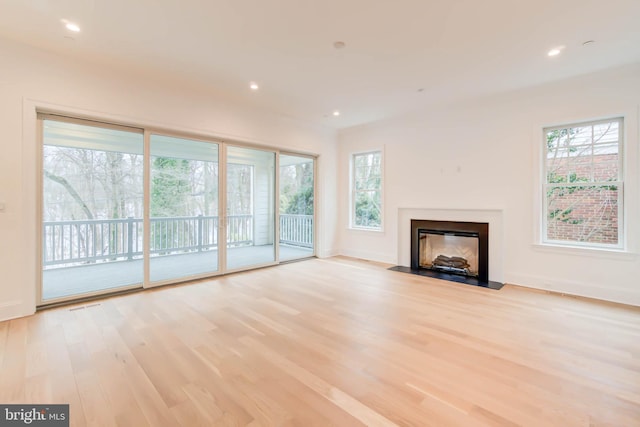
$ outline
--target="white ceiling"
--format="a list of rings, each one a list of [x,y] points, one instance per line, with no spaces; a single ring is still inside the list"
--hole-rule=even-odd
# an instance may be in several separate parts
[[[144,73],[216,93],[277,112],[337,128],[361,124],[424,107],[532,85],[640,61],[640,0],[222,0],[0,0],[0,35],[67,56]],[[63,28],[61,18],[77,22],[83,31],[73,35]],[[547,58],[547,50],[559,45],[566,46],[560,57]],[[251,93],[248,82],[257,81],[262,89]],[[334,49],[334,41],[346,42],[346,48]],[[341,111],[339,118],[330,114],[336,109]],[[596,40],[588,46],[581,45],[588,40]]]

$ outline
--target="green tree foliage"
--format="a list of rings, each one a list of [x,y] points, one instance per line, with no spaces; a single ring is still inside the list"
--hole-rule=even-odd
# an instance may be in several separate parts
[[[191,193],[189,177],[190,169],[188,160],[162,157],[156,157],[152,163],[152,178],[150,212],[151,217],[164,217],[185,216],[187,207],[187,196]],[[190,234],[190,224],[186,223],[172,224],[172,227],[186,228],[182,233],[176,230],[163,228],[157,229],[152,227],[151,234],[152,247],[170,248],[182,246],[187,242],[183,240]]]
[[[377,191],[370,192],[361,192],[356,195],[355,214],[356,225],[366,227],[380,227],[381,223],[380,206],[381,204],[379,199],[380,193]]]
[[[314,198],[313,179],[313,161],[309,162],[285,166],[281,167],[280,182],[280,212],[283,214],[306,215],[313,215]]]
[[[152,168],[152,177],[151,200],[150,211],[151,217],[162,217],[181,216],[186,214],[185,209],[187,196],[191,193],[189,175],[190,173],[189,160],[162,157],[158,157],[153,161]]]
[[[313,215],[313,187],[308,186],[293,194],[284,212],[284,213],[288,214],[307,215]]]

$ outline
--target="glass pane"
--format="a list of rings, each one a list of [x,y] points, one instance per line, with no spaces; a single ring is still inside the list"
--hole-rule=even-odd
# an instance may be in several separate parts
[[[150,141],[151,159],[150,240],[150,281],[156,281],[174,279],[218,271],[218,146],[214,144],[152,134]]]
[[[279,252],[281,260],[287,260],[308,257],[313,255],[314,217],[314,159],[306,157],[286,155],[280,155],[280,197],[279,202],[280,224]]]
[[[547,190],[547,240],[579,242],[615,245],[619,244],[618,235],[618,203],[619,191],[617,186],[584,186],[552,187]]]
[[[614,122],[603,123],[595,125],[593,130],[594,134],[594,144],[605,144],[615,142],[616,144],[619,140],[619,121],[612,121]]]
[[[603,155],[604,156],[595,156],[592,168],[593,180],[597,182],[617,181],[619,178],[619,163],[617,155],[611,155],[607,156]]]
[[[142,245],[143,229],[143,134],[133,131],[117,130],[43,119],[43,268],[42,299],[46,300],[107,290],[142,283],[143,279]]]
[[[374,190],[379,189],[381,180],[381,154],[377,152],[375,153],[371,153],[359,155],[355,155],[354,160],[354,182],[356,190]]]
[[[370,161],[371,154],[357,154],[359,155],[355,155],[355,167],[357,168],[361,168],[367,166],[367,165]]]
[[[360,191],[355,193],[355,226],[378,228],[381,226],[381,213],[380,209],[381,205],[381,195],[380,191]]]
[[[619,123],[615,121],[591,126],[572,127],[547,132],[547,183],[600,182],[605,182],[619,179],[618,155],[619,151],[618,131]]]
[[[275,153],[271,152],[239,147],[229,147],[227,151],[227,211],[226,220],[227,242],[227,269],[234,269],[275,262]]]

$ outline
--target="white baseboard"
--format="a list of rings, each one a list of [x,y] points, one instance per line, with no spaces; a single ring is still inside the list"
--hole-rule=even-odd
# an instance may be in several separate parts
[[[30,308],[25,307],[22,301],[9,301],[4,303],[0,304],[0,321],[4,321],[31,315],[36,312]]]
[[[587,283],[540,276],[518,274],[509,271],[506,275],[506,283],[537,289],[577,296],[590,298],[636,306],[640,306],[640,289],[635,291],[617,288],[609,284],[605,284]]]
[[[320,258],[328,258],[339,255],[340,254],[339,250],[335,249],[332,249],[328,250],[320,251],[317,253],[317,257]]]
[[[356,258],[377,262],[390,264],[397,265],[397,260],[395,256],[388,254],[376,252],[361,251],[351,250],[344,250],[340,252],[340,255]]]

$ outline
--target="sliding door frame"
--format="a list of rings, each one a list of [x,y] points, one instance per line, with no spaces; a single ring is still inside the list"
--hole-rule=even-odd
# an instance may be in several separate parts
[[[37,243],[36,266],[38,270],[36,278],[36,308],[139,289],[147,289],[172,284],[276,265],[280,264],[280,216],[279,207],[280,187],[280,154],[311,158],[313,162],[314,183],[313,232],[313,253],[309,258],[317,255],[318,230],[317,221],[318,206],[317,202],[318,186],[317,172],[319,155],[291,150],[283,150],[272,146],[236,140],[228,140],[211,135],[186,131],[174,130],[153,125],[138,124],[134,121],[124,121],[101,118],[76,111],[72,112],[34,104],[36,123],[36,191],[36,235]],[[64,297],[43,300],[43,247],[44,167],[43,157],[44,153],[44,123],[46,119],[63,122],[138,133],[143,135],[143,282],[111,289],[101,290]],[[151,182],[150,143],[151,135],[157,135],[188,139],[195,141],[216,144],[218,148],[218,270],[212,272],[152,282],[150,280],[150,188]],[[274,261],[231,269],[227,269],[227,199],[227,147],[247,148],[274,153],[274,195],[273,199],[274,221]]]
[[[144,136],[145,130],[140,127],[108,123],[92,119],[80,118],[54,113],[37,111],[36,118],[36,135],[38,139],[36,148],[37,154],[37,177],[36,181],[37,195],[36,209],[37,207],[36,219],[38,223],[36,228],[37,244],[37,273],[36,306],[46,306],[81,299],[86,299],[108,294],[128,291],[143,288],[146,278],[143,270],[143,282],[120,286],[116,288],[104,289],[68,296],[53,298],[43,301],[43,244],[44,232],[43,228],[44,208],[44,164],[43,160],[44,152],[44,121],[48,120],[93,127],[136,133]],[[143,185],[146,185],[144,174],[147,153],[143,141]],[[143,224],[143,237],[147,230]],[[145,258],[143,248],[143,264]]]
[[[225,237],[225,246],[224,255],[223,274],[232,273],[277,265],[279,264],[279,214],[278,210],[279,194],[279,180],[278,167],[280,154],[280,150],[269,147],[258,146],[234,141],[224,142],[224,163],[225,170],[223,175],[224,188],[219,193],[224,195],[224,225],[225,234],[228,214],[226,204],[227,200],[227,175],[226,167],[228,162],[227,153],[227,149],[230,147],[255,150],[272,153],[274,154],[274,195],[273,199],[274,219],[274,261],[262,263],[253,264],[232,269],[228,268],[228,254],[226,246],[226,234]],[[252,187],[256,184],[252,182]]]
[[[286,155],[291,156],[308,158],[313,161],[313,240],[312,254],[306,257],[290,259],[278,262],[280,263],[285,263],[298,261],[316,257],[317,255],[318,230],[317,223],[318,208],[317,204],[318,186],[317,174],[318,168],[318,156],[316,155],[299,153],[294,151],[286,150],[280,150],[278,157],[278,164],[281,155]],[[278,201],[277,208],[278,214],[278,229],[280,224],[279,215],[279,199]],[[278,180],[278,200],[280,195],[279,184]],[[280,237],[278,233],[278,249],[279,247],[279,241]],[[279,174],[279,165],[278,167],[278,176]]]
[[[143,288],[148,289],[166,285],[174,284],[206,278],[218,276],[226,273],[223,268],[222,261],[227,250],[220,250],[220,245],[222,241],[226,242],[226,227],[223,226],[221,213],[223,208],[226,208],[226,203],[221,196],[222,184],[226,185],[225,177],[223,175],[223,169],[226,173],[226,168],[222,163],[221,159],[226,156],[226,152],[225,143],[219,140],[195,135],[167,130],[160,130],[146,126],[145,131],[145,153],[149,158],[145,160],[145,166],[148,170],[145,176],[145,185],[144,192],[145,196],[144,241],[143,245],[144,249],[145,272]],[[152,135],[169,137],[217,145],[218,149],[218,202],[218,248],[217,255],[218,267],[216,271],[209,272],[155,281],[150,281],[150,270],[151,250],[150,252],[151,238],[150,226],[151,218],[150,214],[151,196],[151,137]]]

